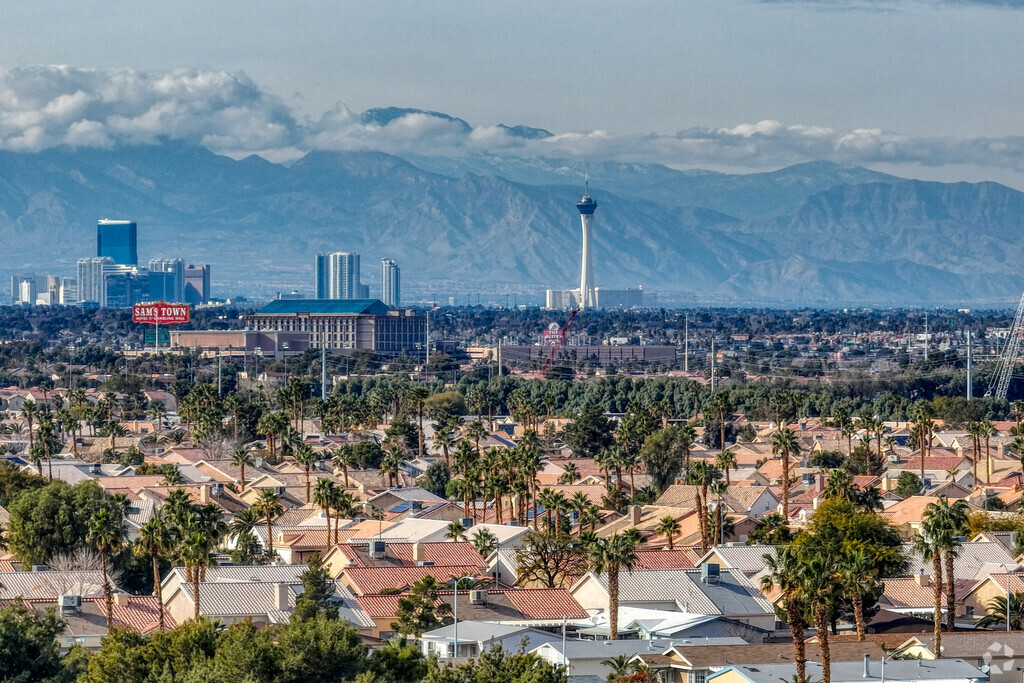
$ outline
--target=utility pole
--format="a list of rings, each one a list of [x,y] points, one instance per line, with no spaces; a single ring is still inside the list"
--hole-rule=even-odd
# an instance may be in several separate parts
[[[688,313],[685,314],[684,331],[684,372],[689,372],[688,363],[688,345],[689,341],[688,334]]]
[[[222,348],[218,347],[218,396],[222,395],[222,372],[221,374],[222,366]]]
[[[716,360],[714,339],[712,337],[711,344],[711,389],[712,395],[715,391],[715,362]]]
[[[321,397],[324,402],[327,398],[327,388],[326,381],[327,383],[326,362],[326,339],[322,346],[322,351],[321,366],[322,374]]]
[[[967,383],[966,396],[968,400],[972,400],[973,386],[972,368],[973,362],[973,356],[971,335],[971,331],[969,329],[966,334],[967,348]]]
[[[429,361],[430,330],[429,319],[430,309],[428,303],[428,308],[426,312],[426,324],[425,347],[424,372],[426,371],[426,366]]]
[[[925,324],[924,328],[925,332],[924,337],[925,337],[924,344],[924,359],[927,363],[929,355],[929,347],[928,319],[928,315],[926,312],[925,317]]]

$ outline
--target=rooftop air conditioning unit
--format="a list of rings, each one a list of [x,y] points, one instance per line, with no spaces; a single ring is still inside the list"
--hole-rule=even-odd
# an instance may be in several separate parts
[[[219,482],[215,482],[211,484],[211,494],[214,496],[219,496],[223,495],[224,487],[223,483]]]
[[[887,457],[888,461],[891,463],[897,463],[899,460],[899,455],[895,453],[890,453]]]
[[[81,596],[77,595],[61,595],[59,598],[59,606],[60,614],[65,616],[78,614],[82,601]]]
[[[701,566],[701,578],[702,582],[709,585],[718,583],[720,576],[720,568],[718,564],[709,563]]]
[[[410,510],[420,510],[424,507],[422,501],[416,500],[410,500]]]
[[[386,555],[386,545],[384,541],[371,541],[370,546],[370,557],[373,559],[384,559]]]
[[[460,519],[460,523],[464,529],[468,529],[472,527],[474,522],[473,518],[465,517]]]
[[[91,463],[88,470],[90,474],[99,474],[102,472],[101,463]]]
[[[486,590],[475,589],[469,591],[469,596],[470,604],[475,605],[483,605],[487,604],[488,598],[488,591]]]
[[[49,570],[49,566],[45,564],[41,564],[37,565],[32,565],[31,571],[36,572],[41,572]]]
[[[431,560],[420,560],[416,562],[417,566],[425,567],[434,566],[435,562]]]
[[[802,476],[802,481],[803,485],[810,486],[814,485],[815,481],[815,473],[804,473]]]

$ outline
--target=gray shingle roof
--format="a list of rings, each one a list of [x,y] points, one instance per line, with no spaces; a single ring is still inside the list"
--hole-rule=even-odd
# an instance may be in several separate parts
[[[954,578],[959,579],[969,579],[982,578],[978,574],[996,572],[1000,572],[999,565],[1004,564],[1012,570],[1018,566],[1012,554],[1001,543],[991,541],[987,542],[965,543],[961,545],[957,556],[954,561]],[[924,562],[920,554],[913,550],[913,544],[904,544],[904,549],[909,560],[909,566],[908,575],[913,576],[923,572],[927,575],[931,575],[932,569],[932,562]]]
[[[719,581],[715,583],[702,583],[700,569],[653,569],[619,573],[620,603],[641,602],[675,602],[681,611],[697,614],[716,615],[736,615],[775,614],[772,606],[740,570],[721,569]],[[604,589],[608,590],[608,578],[606,573],[595,578]]]
[[[103,576],[101,571],[60,571],[51,570],[35,572],[0,572],[0,600],[20,596],[27,599],[56,598],[63,594],[72,594],[84,597],[102,595]]]
[[[938,661],[927,661],[923,660],[911,661],[891,660],[886,662],[886,681],[965,681],[976,679],[987,680],[987,675],[961,659],[943,659]],[[793,679],[795,672],[795,664],[770,664],[757,666],[744,665],[731,667],[752,683],[784,683]],[[835,683],[880,681],[881,663],[875,660],[870,667],[870,674],[867,678],[863,676],[863,662],[832,662],[831,671],[831,680]],[[821,663],[808,661],[806,665],[806,673],[808,680],[821,680]],[[707,681],[714,681],[719,674],[708,677]]]

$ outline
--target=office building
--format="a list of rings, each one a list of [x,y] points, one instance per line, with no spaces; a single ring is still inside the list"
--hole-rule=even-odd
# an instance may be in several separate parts
[[[99,304],[101,308],[126,308],[150,300],[150,294],[149,271],[132,266],[115,264],[103,266],[103,294]]]
[[[78,290],[77,297],[78,303],[100,305],[104,300],[104,282],[103,273],[104,267],[115,265],[112,257],[92,257],[77,260],[77,276]]]
[[[279,299],[272,301],[257,313],[244,318],[246,329],[263,332],[305,332],[310,334],[310,346],[316,348],[325,347],[330,350],[368,349],[382,354],[393,355],[422,353],[426,332],[426,319],[412,310],[390,309],[382,301],[369,299],[340,301]]]
[[[319,253],[315,258],[315,286],[317,299],[353,299],[368,298],[368,288],[364,289],[360,282],[360,254],[345,252]]]
[[[393,307],[398,307],[400,304],[400,270],[394,259],[382,258],[381,285],[381,299],[386,306]]]
[[[185,266],[183,260],[179,258],[173,259],[154,259],[149,261],[149,271],[150,301],[163,301],[173,303],[185,303]]]
[[[206,264],[199,266],[189,264],[185,270],[184,301],[189,304],[194,305],[208,303],[211,297],[210,270],[210,266]]]
[[[97,258],[110,257],[117,264],[134,266],[138,264],[137,245],[137,225],[134,221],[124,220],[100,219],[97,226]]]
[[[77,292],[78,288],[77,283],[77,278],[67,277],[62,277],[60,282],[59,301],[60,305],[72,305],[78,303],[78,299]]]

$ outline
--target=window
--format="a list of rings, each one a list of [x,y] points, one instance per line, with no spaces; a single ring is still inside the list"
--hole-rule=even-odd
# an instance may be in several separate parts
[[[699,669],[695,670],[691,670],[688,674],[688,678],[687,683],[705,683],[706,675],[707,677],[708,670],[704,669]]]
[[[966,611],[965,613],[967,617],[973,618],[974,616],[974,606],[969,606],[964,607]]]

